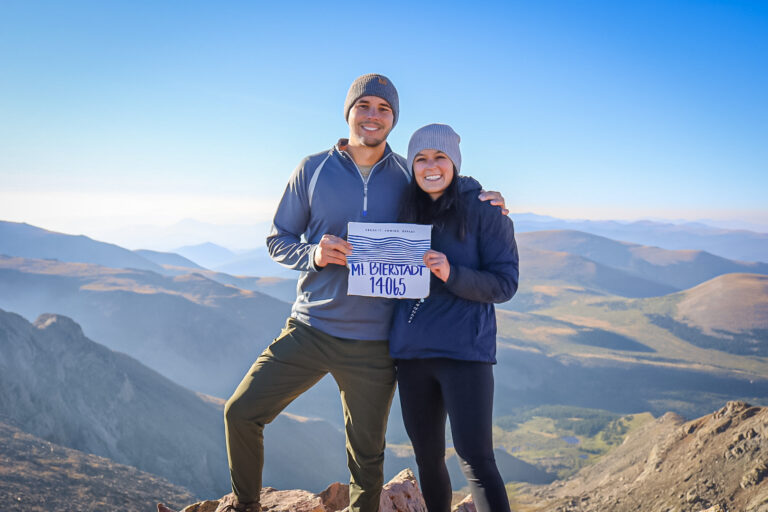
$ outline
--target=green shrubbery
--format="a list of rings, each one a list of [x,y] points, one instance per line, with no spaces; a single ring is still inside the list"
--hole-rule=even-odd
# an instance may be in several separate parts
[[[522,411],[516,414],[497,418],[495,424],[505,430],[512,430],[535,417],[546,417],[554,420],[556,428],[569,431],[578,436],[587,437],[593,437],[610,425],[620,419],[621,415],[604,410],[558,405],[545,405]]]

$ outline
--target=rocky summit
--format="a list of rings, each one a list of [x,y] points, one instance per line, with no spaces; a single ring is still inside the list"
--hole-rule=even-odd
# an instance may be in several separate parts
[[[335,512],[343,510],[349,505],[348,486],[340,483],[334,483],[321,493],[315,494],[301,490],[293,490],[281,491],[268,487],[263,488],[260,501],[263,512]],[[404,469],[383,487],[380,503],[380,512],[426,512],[426,507],[413,472],[409,469]],[[214,512],[220,500],[208,500],[187,506],[180,512]],[[158,512],[175,512],[174,510],[162,504],[158,504]]]
[[[710,415],[686,423],[679,415],[669,413],[629,435],[624,443],[595,464],[583,469],[572,478],[542,487],[525,489],[531,493],[519,499],[524,510],[547,512],[640,512],[768,512],[768,408],[751,406],[743,402],[729,402],[726,406]]]
[[[518,512],[768,512],[768,408],[752,406],[744,402],[729,402],[726,406],[712,414],[687,422],[678,414],[668,413],[630,434],[623,443],[594,464],[584,468],[571,478],[544,486],[524,485],[512,495],[513,509]],[[264,512],[337,512],[348,506],[347,485],[336,483],[318,495],[303,491],[278,491],[267,487],[262,492],[261,501]],[[381,512],[427,512],[413,473],[406,468],[385,486],[381,501]],[[184,508],[182,512],[213,512],[218,504],[218,499],[194,504]],[[476,512],[470,496],[453,507],[455,512]],[[159,505],[158,512],[175,512],[170,508]]]

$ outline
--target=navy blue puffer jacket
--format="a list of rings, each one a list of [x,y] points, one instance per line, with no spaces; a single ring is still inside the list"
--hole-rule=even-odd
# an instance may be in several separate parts
[[[390,334],[390,353],[394,359],[412,359],[442,357],[461,360],[496,363],[496,322],[494,304],[507,301],[516,293],[518,284],[518,255],[512,220],[501,214],[498,208],[476,198],[482,187],[475,179],[461,176],[458,186],[467,221],[467,232],[464,240],[459,240],[454,225],[432,230],[432,249],[446,254],[450,265],[449,280],[444,283],[432,274],[429,295],[424,301],[405,299],[398,301]]]

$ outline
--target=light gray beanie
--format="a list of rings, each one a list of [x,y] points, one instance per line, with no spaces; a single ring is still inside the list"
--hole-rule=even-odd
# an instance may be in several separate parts
[[[374,96],[379,97],[387,101],[393,109],[393,127],[397,123],[399,112],[399,97],[396,89],[390,80],[385,76],[378,74],[367,74],[359,77],[352,83],[347,95],[344,106],[344,118],[348,120],[350,110],[353,104],[360,98],[364,96]]]
[[[415,131],[411,137],[408,148],[407,161],[408,169],[412,171],[414,159],[419,152],[425,149],[429,149],[440,150],[450,158],[454,165],[457,173],[461,170],[461,155],[459,145],[460,141],[460,137],[449,125],[443,124],[429,124]]]

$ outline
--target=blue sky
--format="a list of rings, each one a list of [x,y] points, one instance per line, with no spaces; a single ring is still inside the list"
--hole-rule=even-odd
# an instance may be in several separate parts
[[[0,219],[28,222],[52,229],[103,237],[134,225],[169,225],[186,218],[217,224],[250,224],[268,221],[291,171],[303,156],[323,150],[348,133],[341,109],[348,85],[360,74],[377,71],[391,77],[401,95],[401,115],[389,141],[396,151],[404,151],[411,132],[429,122],[450,123],[462,137],[463,171],[478,178],[486,187],[503,191],[513,212],[531,212],[567,218],[620,219],[721,219],[768,224],[768,3],[695,1],[625,2],[601,1],[476,2],[464,4],[390,2],[347,7],[343,4],[231,2],[51,2],[3,0],[0,4]]]

